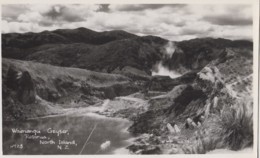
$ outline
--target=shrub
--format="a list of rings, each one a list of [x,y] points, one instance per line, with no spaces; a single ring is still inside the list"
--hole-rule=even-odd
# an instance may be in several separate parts
[[[223,140],[226,145],[232,150],[239,150],[246,147],[251,146],[253,143],[253,113],[250,111],[245,103],[242,103],[237,106],[237,108],[225,106],[221,114],[219,124],[221,129],[221,136],[223,136]]]
[[[213,114],[204,122],[202,127],[198,131],[194,132],[197,133],[185,143],[182,148],[183,152],[187,154],[203,154],[215,149],[226,148],[232,150],[240,150],[244,148],[249,147],[253,145],[253,114],[250,105],[245,103],[240,103],[236,105],[236,108],[232,107],[229,105],[224,106],[220,115]]]

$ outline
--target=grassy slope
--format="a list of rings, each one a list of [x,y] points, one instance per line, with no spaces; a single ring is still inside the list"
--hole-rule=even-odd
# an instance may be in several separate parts
[[[121,75],[102,73],[86,70],[75,68],[70,68],[54,66],[28,61],[24,61],[9,59],[4,59],[2,60],[3,64],[2,68],[3,70],[3,74],[4,76],[7,71],[9,66],[11,65],[17,68],[18,70],[23,71],[27,71],[31,74],[32,78],[36,80],[38,78],[40,78],[45,81],[46,84],[51,84],[51,79],[56,78],[63,77],[65,81],[66,80],[85,81],[87,80],[89,84],[90,84],[95,87],[109,86],[113,84],[118,83],[128,82],[130,80],[129,79]]]
[[[5,94],[10,97],[3,98],[4,102],[2,107],[9,107],[5,112],[9,111],[8,115],[13,115],[9,113],[16,110],[19,112],[16,113],[23,113],[23,115],[29,114],[25,117],[34,117],[39,115],[43,115],[55,113],[53,107],[58,108],[59,107],[67,107],[86,106],[95,104],[101,101],[101,99],[114,97],[120,95],[124,95],[133,91],[137,91],[134,86],[130,84],[130,79],[121,75],[113,74],[100,73],[76,68],[68,68],[55,66],[27,61],[23,61],[10,59],[2,59],[2,69],[3,87],[6,93]],[[12,96],[13,92],[5,86],[7,72],[10,66],[11,66],[16,70],[20,72],[28,71],[31,76],[36,89],[36,93],[37,97],[35,105],[23,105],[17,101],[13,95]],[[28,111],[28,109],[31,109],[30,115]],[[16,118],[20,116],[20,114],[17,114]],[[39,108],[31,108],[37,106]]]

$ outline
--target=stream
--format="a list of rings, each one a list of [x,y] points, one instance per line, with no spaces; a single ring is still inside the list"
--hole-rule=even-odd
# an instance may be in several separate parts
[[[79,112],[74,112],[64,115],[38,118],[24,121],[15,121],[3,122],[3,154],[14,155],[31,155],[52,154],[50,155],[60,154],[64,155],[71,154],[75,155],[82,154],[128,154],[128,150],[124,149],[130,144],[130,139],[133,138],[130,133],[127,132],[127,128],[131,125],[131,122],[127,120],[118,118],[110,118],[91,112],[94,110],[86,110],[86,109]]]

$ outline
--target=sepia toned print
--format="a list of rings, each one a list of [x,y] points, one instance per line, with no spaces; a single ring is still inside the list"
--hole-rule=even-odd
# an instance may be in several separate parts
[[[2,4],[2,109],[3,155],[69,155],[154,154],[208,154],[231,153],[252,153],[254,141],[253,118],[253,48],[253,23],[252,6],[245,4],[82,4]]]

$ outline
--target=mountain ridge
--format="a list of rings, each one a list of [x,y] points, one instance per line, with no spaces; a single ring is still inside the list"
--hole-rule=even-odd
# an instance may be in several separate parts
[[[29,48],[45,44],[49,44],[54,42],[57,43],[61,44],[61,43],[65,44],[72,43],[82,43],[97,44],[102,44],[115,40],[127,38],[138,37],[135,35],[122,30],[112,31],[97,32],[86,28],[82,28],[72,29],[59,29],[52,31],[44,31],[37,33],[30,32],[26,33],[12,33],[2,34],[3,38],[2,46],[7,47]],[[22,42],[18,40],[29,40],[24,42]]]
[[[75,67],[104,72],[112,72],[119,69],[120,70],[127,66],[135,68],[145,72],[148,75],[150,75],[154,65],[163,59],[168,40],[155,36],[137,36],[120,30],[97,32],[84,28],[80,28],[76,29],[60,29],[52,31],[47,31],[39,33],[33,33],[32,38],[30,33],[23,35],[17,34],[13,37],[7,37],[13,35],[7,34],[3,35],[2,52],[2,56],[6,58],[10,58],[22,60],[29,60],[60,66]],[[252,41],[236,40],[234,41],[221,38],[198,38],[174,43],[175,50],[171,58],[164,59],[163,64],[165,66],[170,70],[175,70],[178,72],[182,73],[203,68],[206,64],[215,59],[227,48],[234,48],[252,50]],[[38,38],[39,43],[31,41],[35,38]],[[252,56],[250,53],[248,56]]]

